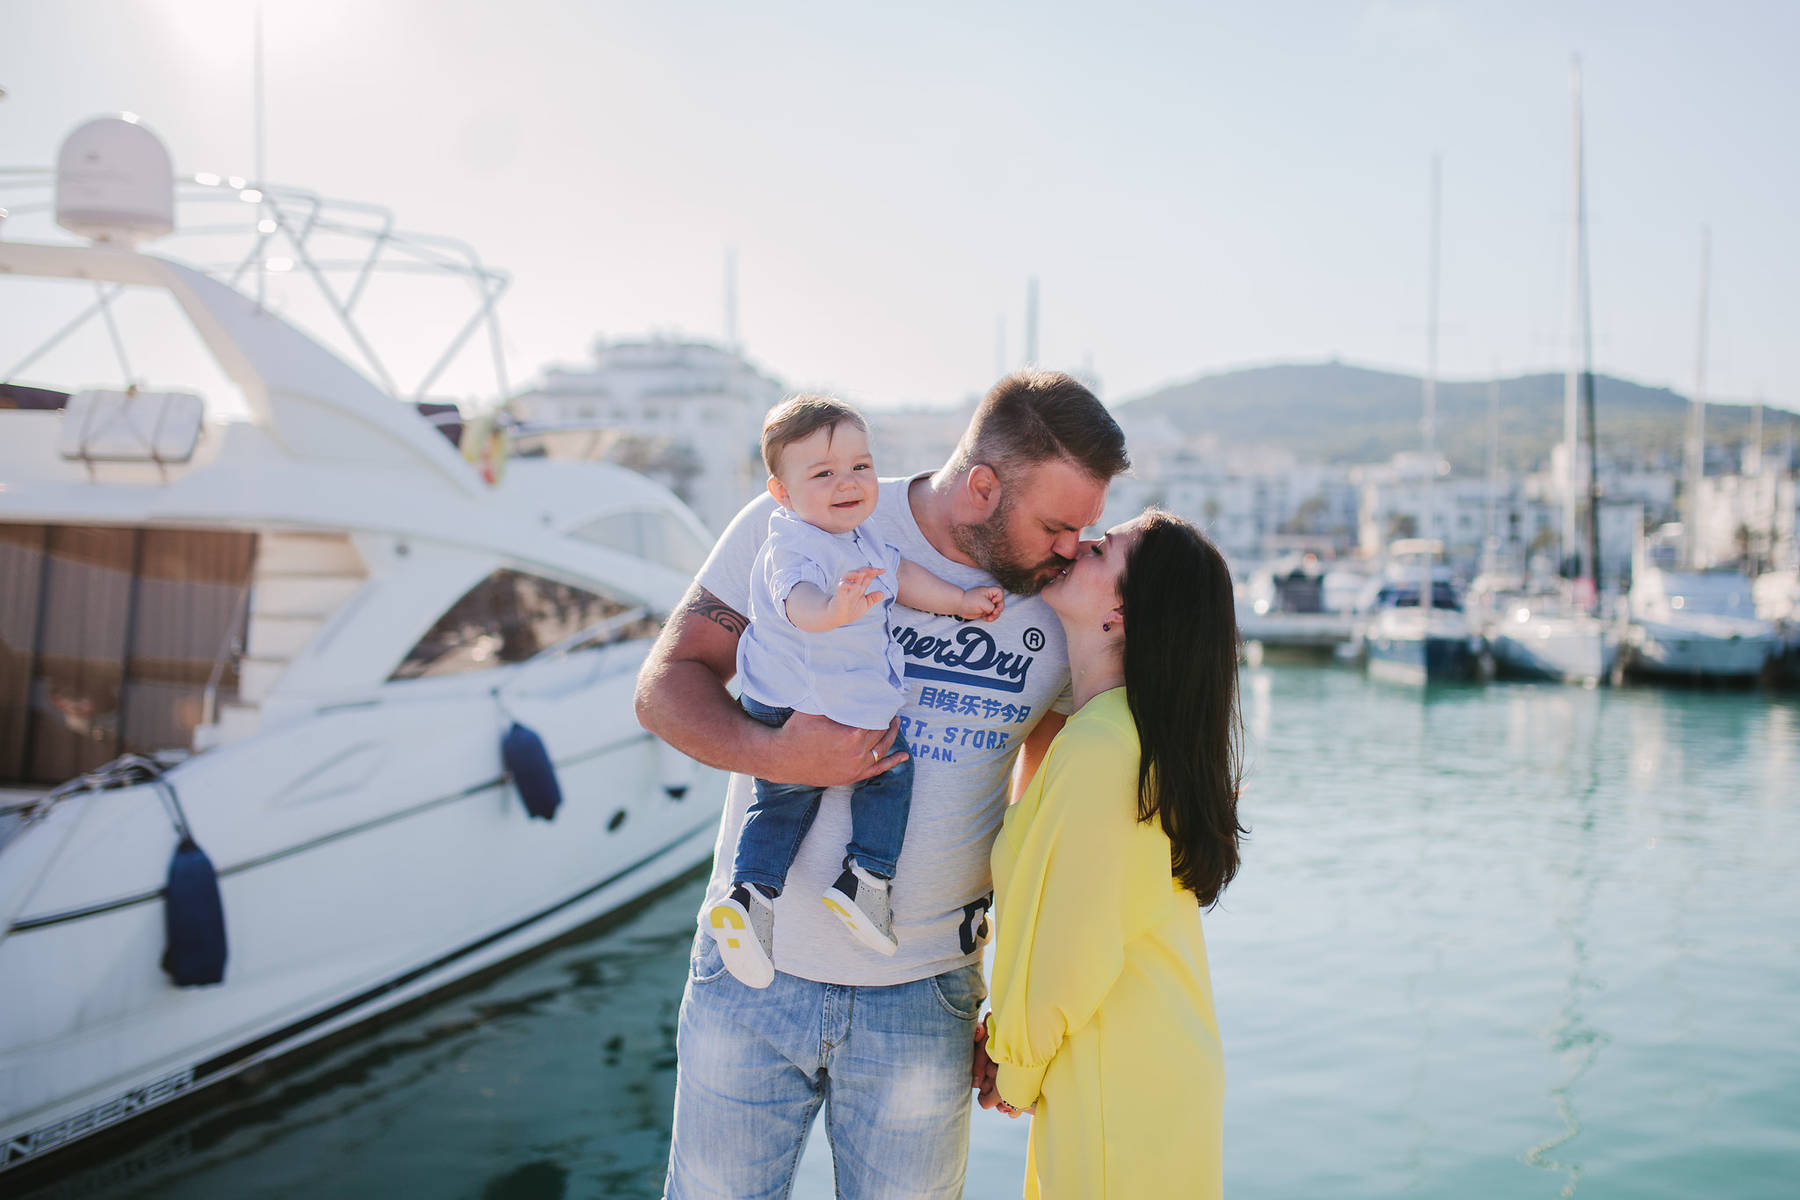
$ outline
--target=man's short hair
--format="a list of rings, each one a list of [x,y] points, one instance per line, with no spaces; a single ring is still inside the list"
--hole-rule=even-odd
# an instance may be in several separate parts
[[[851,405],[834,397],[818,394],[801,394],[786,398],[771,409],[766,416],[762,428],[761,446],[763,459],[770,475],[778,475],[781,451],[793,443],[803,440],[822,428],[834,431],[840,423],[848,423],[867,434],[868,426],[862,415]]]
[[[1041,370],[1023,370],[1000,379],[981,401],[950,463],[959,476],[980,463],[988,465],[1005,485],[1046,460],[1066,459],[1103,484],[1130,468],[1124,434],[1102,403],[1085,385],[1066,373]]]

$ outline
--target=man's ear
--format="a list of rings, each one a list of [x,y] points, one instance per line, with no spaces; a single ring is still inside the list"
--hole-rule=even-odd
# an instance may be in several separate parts
[[[999,505],[1001,494],[1001,484],[995,471],[987,464],[976,464],[968,473],[966,485],[971,500],[983,516],[990,515]]]
[[[778,477],[770,475],[767,481],[767,488],[772,497],[784,508],[791,508],[789,491]]]

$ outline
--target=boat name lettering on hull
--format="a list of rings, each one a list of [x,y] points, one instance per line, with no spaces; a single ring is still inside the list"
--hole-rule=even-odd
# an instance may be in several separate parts
[[[59,1121],[6,1141],[0,1148],[0,1170],[113,1124],[190,1089],[194,1082],[194,1069],[190,1066]]]

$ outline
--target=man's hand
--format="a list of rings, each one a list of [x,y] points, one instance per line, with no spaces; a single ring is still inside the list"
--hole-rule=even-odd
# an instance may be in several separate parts
[[[976,1027],[972,1068],[971,1085],[978,1093],[977,1099],[981,1109],[994,1109],[1000,1102],[996,1086],[998,1068],[989,1055],[986,1048],[987,1032],[987,1018],[985,1014]]]
[[[757,776],[771,782],[825,787],[851,784],[879,774],[910,757],[904,752],[890,753],[900,725],[897,717],[885,731],[865,730],[842,725],[822,716],[796,712],[781,728],[769,730],[775,745],[772,758],[780,769]]]
[[[961,608],[954,614],[970,620],[994,621],[1003,613],[1005,604],[1003,588],[995,586],[981,586],[963,590]]]

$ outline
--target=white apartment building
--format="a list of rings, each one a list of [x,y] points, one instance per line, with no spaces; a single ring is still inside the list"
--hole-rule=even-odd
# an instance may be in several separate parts
[[[1348,552],[1356,545],[1357,493],[1348,469],[1294,461],[1288,454],[1242,457],[1229,464],[1178,454],[1142,458],[1127,434],[1135,472],[1114,482],[1100,524],[1106,528],[1129,519],[1150,504],[1158,505],[1194,522],[1211,538],[1237,570],[1246,573],[1274,553],[1278,541],[1305,534],[1322,548]],[[1161,468],[1154,474],[1146,468],[1146,460]]]
[[[871,424],[872,448],[878,472],[884,478],[936,470],[948,460],[975,411],[976,400],[971,398],[955,408],[905,408],[887,409],[864,407],[863,412]]]
[[[1425,462],[1419,453],[1407,453],[1384,465],[1356,469],[1360,490],[1359,546],[1364,556],[1378,556],[1397,537],[1425,536],[1443,542],[1448,560],[1469,576],[1490,560],[1488,538],[1492,536],[1491,561],[1501,569],[1513,572],[1554,573],[1562,553],[1562,491],[1544,485],[1548,472],[1519,480],[1506,476],[1490,482],[1487,478],[1448,475],[1448,463],[1441,460],[1427,498]],[[1600,509],[1601,579],[1611,590],[1629,569],[1636,532],[1642,522],[1645,504],[1624,487],[1625,497],[1603,496]],[[1577,534],[1585,546],[1585,525]]]
[[[551,366],[535,387],[512,398],[511,408],[520,421],[554,429],[539,439],[550,457],[605,457],[643,471],[680,495],[712,531],[721,531],[745,501],[763,489],[767,475],[760,458],[760,429],[765,412],[784,395],[783,385],[731,349],[704,341],[654,337],[643,340],[593,342],[591,363],[575,366]]]
[[[1733,565],[1788,568],[1795,567],[1796,534],[1800,529],[1800,489],[1793,475],[1769,470],[1753,474],[1708,476],[1701,481],[1696,527],[1699,533],[1693,550],[1697,567]]]

